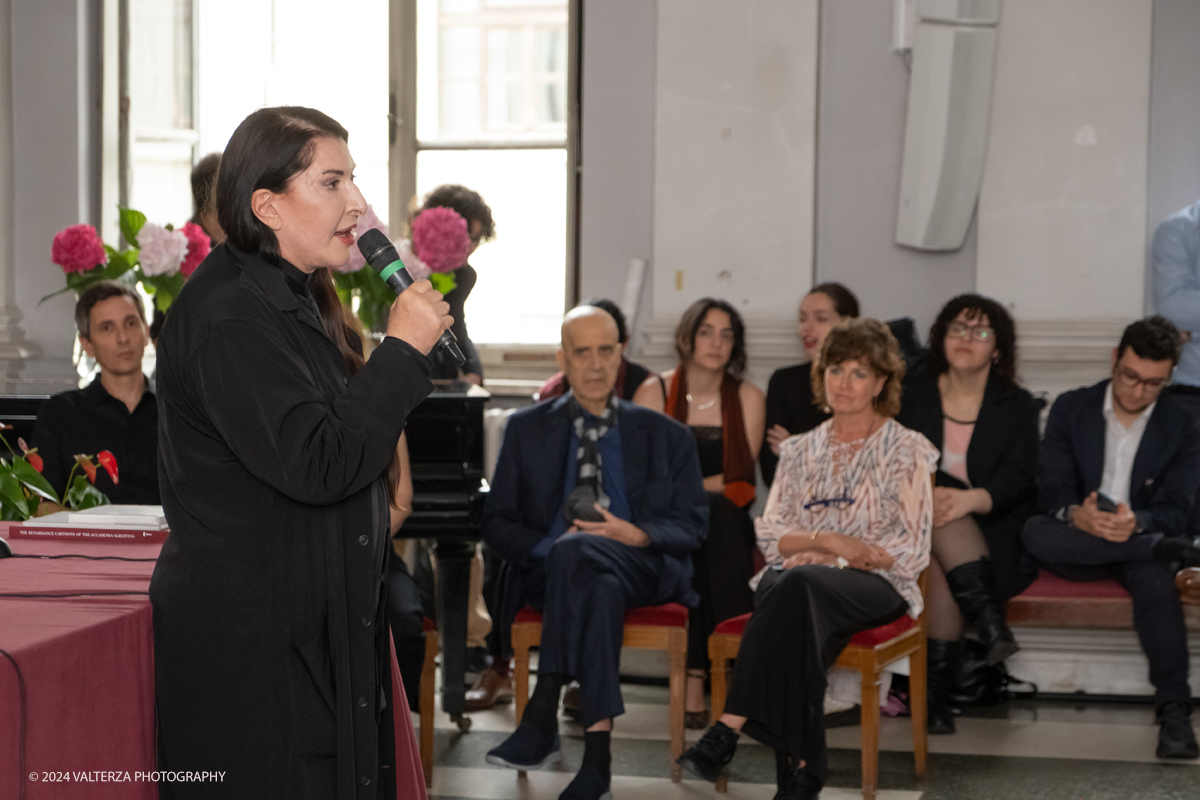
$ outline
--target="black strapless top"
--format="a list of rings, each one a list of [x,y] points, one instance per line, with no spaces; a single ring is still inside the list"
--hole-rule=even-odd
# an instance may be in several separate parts
[[[708,477],[723,473],[723,443],[722,426],[708,426],[689,426],[696,440],[703,477]]]

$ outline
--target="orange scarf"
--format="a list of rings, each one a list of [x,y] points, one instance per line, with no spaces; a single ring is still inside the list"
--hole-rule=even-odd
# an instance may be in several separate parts
[[[722,420],[724,496],[739,507],[746,507],[755,499],[756,493],[755,469],[746,435],[739,393],[740,381],[726,373],[722,381],[720,392]],[[687,424],[688,412],[686,369],[681,365],[676,368],[666,400],[666,412],[680,422]]]

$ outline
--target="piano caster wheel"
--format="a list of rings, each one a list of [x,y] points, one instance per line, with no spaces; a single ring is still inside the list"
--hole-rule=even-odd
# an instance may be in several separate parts
[[[456,716],[451,716],[451,721],[456,724],[460,733],[468,733],[472,726],[472,719],[463,715],[458,715]]]

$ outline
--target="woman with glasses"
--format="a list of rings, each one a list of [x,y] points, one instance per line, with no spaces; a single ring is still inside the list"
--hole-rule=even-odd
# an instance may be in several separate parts
[[[826,768],[823,704],[827,671],[855,633],[892,622],[907,613],[915,619],[923,609],[918,577],[928,564],[933,503],[930,476],[937,464],[937,453],[928,440],[896,423],[904,366],[896,340],[885,325],[871,318],[845,321],[828,334],[812,376],[814,396],[833,416],[813,430],[782,442],[778,469],[762,518],[757,521],[758,540],[770,564],[755,579],[755,610],[744,631],[724,714],[678,762],[692,774],[713,781],[734,755],[740,731],[776,749],[778,798],[817,798],[824,783]]]
[[[1035,480],[1039,457],[1038,406],[1031,394],[1015,384],[1015,329],[1011,317],[996,300],[968,293],[949,300],[932,327],[926,369],[914,372],[905,383],[902,408],[897,420],[924,435],[942,452],[935,486],[931,568],[927,591],[927,623],[929,667],[929,733],[953,734],[955,727],[949,696],[957,670],[964,623],[973,625],[980,639],[989,665],[1001,662],[1019,649],[1004,619],[1004,600],[1021,592],[1034,577],[1021,569],[1021,531],[1025,521],[1036,512],[1037,490]]]
[[[703,729],[709,722],[704,697],[704,682],[709,664],[707,640],[717,623],[751,611],[752,597],[749,581],[754,572],[755,534],[748,510],[756,495],[755,461],[764,436],[765,396],[757,386],[741,379],[746,367],[745,330],[741,316],[733,306],[722,300],[702,298],[686,309],[677,326],[675,347],[680,360],[678,367],[645,380],[634,396],[634,402],[664,413],[689,426],[697,442],[705,489],[709,497],[709,530],[706,540],[693,556],[693,585],[700,603],[690,612],[684,724],[691,729]]]

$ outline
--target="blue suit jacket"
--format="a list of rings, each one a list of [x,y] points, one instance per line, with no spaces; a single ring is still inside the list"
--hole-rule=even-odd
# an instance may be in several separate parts
[[[707,536],[709,508],[694,437],[686,427],[664,415],[622,400],[618,410],[624,472],[632,523],[644,530],[651,540],[650,549],[663,554],[665,563],[658,596],[673,596],[682,601],[691,596],[692,554]],[[513,566],[525,567],[530,550],[548,533],[563,507],[563,494],[571,424],[568,406],[570,394],[517,411],[510,417],[482,519],[482,539]]]
[[[1146,531],[1175,535],[1186,534],[1188,516],[1200,482],[1200,434],[1189,412],[1168,393],[1160,396],[1140,442],[1131,474],[1130,507],[1137,515],[1139,527]],[[1102,410],[1108,380],[1092,386],[1071,391],[1059,396],[1051,409],[1044,436],[1040,467],[1040,507],[1047,514],[1065,506],[1082,503],[1086,496],[1099,488],[1104,466],[1106,425]]]

